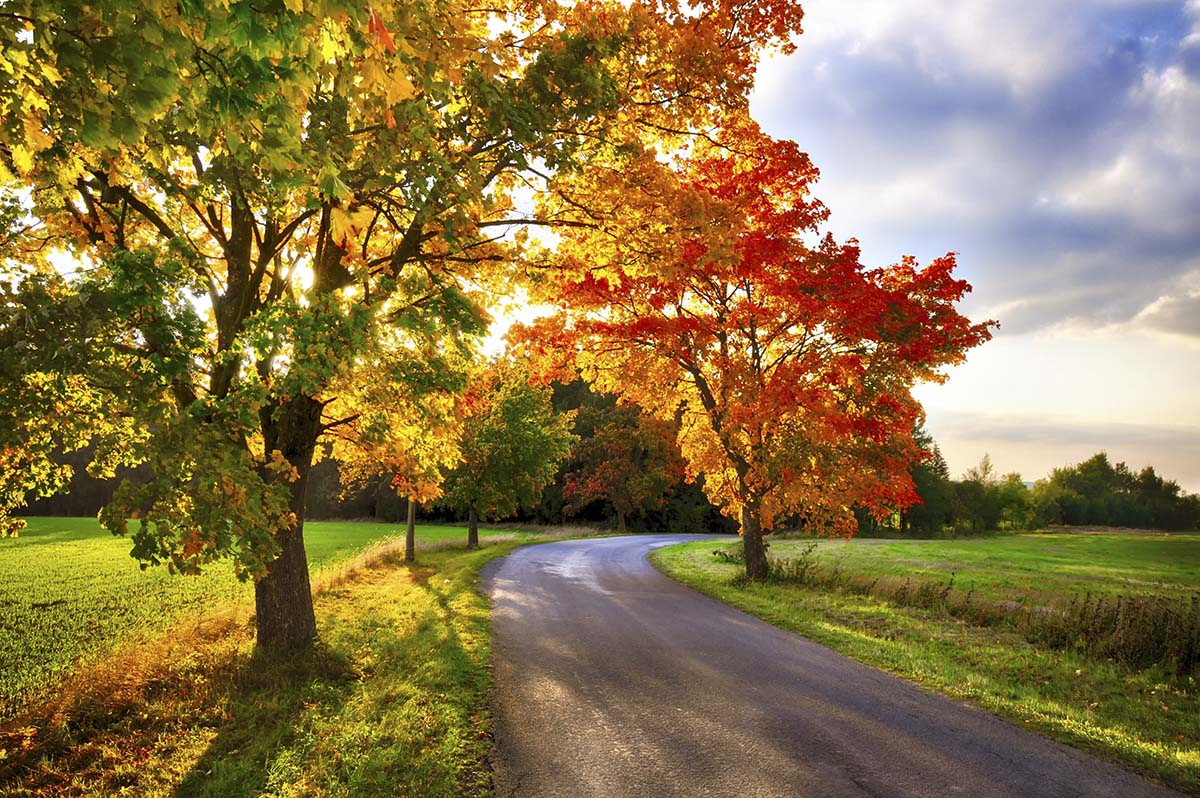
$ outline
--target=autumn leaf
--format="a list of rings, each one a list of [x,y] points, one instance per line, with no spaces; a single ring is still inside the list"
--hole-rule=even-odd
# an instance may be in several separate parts
[[[368,30],[370,34],[374,35],[377,44],[389,53],[394,53],[396,49],[391,36],[387,29],[378,16],[373,6],[368,6],[369,16]]]
[[[354,211],[345,210],[340,207],[332,207],[330,211],[330,237],[333,242],[344,248],[363,230],[369,225],[375,214],[374,210],[368,207],[364,207]]]

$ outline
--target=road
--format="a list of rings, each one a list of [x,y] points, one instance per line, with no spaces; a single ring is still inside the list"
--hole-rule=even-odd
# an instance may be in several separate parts
[[[675,535],[576,540],[529,546],[487,566],[484,586],[493,600],[495,749],[492,761],[497,798],[655,798],[662,796],[764,798],[838,798],[842,796],[1112,796],[1116,798],[1175,795],[1135,775],[869,667],[712,600],[663,576],[645,561],[650,549],[702,537]]]

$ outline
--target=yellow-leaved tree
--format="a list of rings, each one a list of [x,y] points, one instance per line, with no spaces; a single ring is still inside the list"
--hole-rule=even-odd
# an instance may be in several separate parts
[[[513,190],[554,193],[561,176],[634,158],[665,141],[680,142],[707,128],[718,115],[744,108],[761,46],[787,47],[799,29],[800,7],[780,0],[618,1],[503,0],[483,5],[454,0],[230,0],[218,4],[139,0],[10,0],[0,10],[0,235],[3,248],[0,315],[0,516],[19,507],[27,492],[58,488],[65,473],[51,460],[55,449],[96,443],[95,473],[108,474],[119,464],[145,463],[152,479],[123,485],[101,519],[117,535],[135,518],[133,555],[189,572],[218,557],[233,556],[241,574],[255,580],[259,645],[278,650],[307,646],[316,635],[303,539],[306,481],[319,442],[336,434],[347,452],[388,458],[399,472],[409,466],[415,432],[464,381],[459,367],[486,323],[479,291],[505,282],[519,235],[505,235],[518,223],[557,227],[574,222],[553,212],[527,219],[514,211]],[[595,219],[614,211],[598,204]]]

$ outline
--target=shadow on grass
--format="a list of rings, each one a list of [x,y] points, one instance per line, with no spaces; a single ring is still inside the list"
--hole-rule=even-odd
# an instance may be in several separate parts
[[[251,658],[241,664],[226,695],[219,699],[224,708],[224,717],[206,751],[179,783],[173,794],[179,798],[210,796],[225,798],[259,795],[275,780],[287,777],[295,768],[296,749],[305,747],[303,738],[307,735],[303,715],[307,712],[335,713],[349,697],[356,683],[356,676],[348,659],[319,642],[312,651],[290,656],[269,655],[257,650]]]

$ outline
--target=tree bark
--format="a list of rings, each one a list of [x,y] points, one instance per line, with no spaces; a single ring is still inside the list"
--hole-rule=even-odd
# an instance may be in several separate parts
[[[760,511],[756,504],[746,504],[742,510],[742,533],[747,577],[752,580],[765,580],[768,575],[768,567],[766,555],[766,548],[762,533]]]
[[[468,518],[468,549],[479,549],[478,521],[478,514],[473,507],[469,509]]]
[[[279,408],[263,409],[262,422],[266,452],[278,449],[297,471],[299,477],[288,485],[291,494],[290,509],[295,515],[296,525],[276,537],[281,553],[268,565],[267,573],[255,583],[257,645],[264,650],[277,653],[294,651],[309,647],[316,638],[317,634],[303,533],[307,486],[315,445],[320,432],[321,405],[309,397],[297,396]],[[268,482],[278,479],[274,474],[267,473]]]
[[[620,508],[616,509],[618,525],[618,531],[623,534],[627,532],[626,519],[626,515]]]
[[[411,563],[415,562],[415,502],[412,496],[409,496],[407,502],[407,517],[405,555],[405,563]]]

